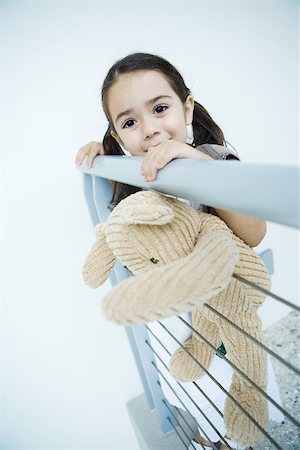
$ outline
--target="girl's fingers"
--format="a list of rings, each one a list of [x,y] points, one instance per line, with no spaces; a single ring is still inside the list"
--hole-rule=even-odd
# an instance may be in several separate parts
[[[92,165],[93,161],[97,154],[99,154],[103,155],[104,153],[103,147],[102,143],[93,141],[80,148],[80,149],[77,153],[75,158],[75,162],[77,165],[81,165],[85,158],[87,158],[87,166],[90,168]]]
[[[77,153],[75,159],[75,163],[79,165],[83,163],[82,162],[85,157],[85,148],[87,146],[80,148],[80,149]]]
[[[98,142],[95,142],[95,148],[97,148],[97,154],[102,155],[104,155],[104,151],[103,144]]]
[[[102,153],[96,148],[95,148],[89,152],[87,158],[87,167],[91,169],[94,159],[98,154],[104,154],[102,150]]]
[[[89,153],[87,158],[86,161],[87,167],[90,168],[92,167],[93,160],[96,155],[92,154],[94,153]]]
[[[147,181],[154,181],[156,179],[157,171],[158,170],[154,169],[150,171],[149,170],[145,176],[144,174],[144,180]]]
[[[156,178],[157,172],[161,169],[167,164],[174,158],[171,154],[171,152],[168,152],[167,149],[163,149],[156,148],[147,153],[143,161],[141,168],[141,175],[144,177],[145,181],[154,181]]]

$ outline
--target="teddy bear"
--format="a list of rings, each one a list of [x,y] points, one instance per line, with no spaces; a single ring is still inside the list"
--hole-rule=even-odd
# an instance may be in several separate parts
[[[83,267],[83,279],[88,286],[96,288],[108,278],[117,259],[134,274],[111,289],[102,300],[103,312],[108,319],[123,325],[143,324],[191,311],[194,333],[171,357],[169,368],[174,378],[181,382],[193,381],[205,374],[203,367],[208,370],[218,347],[223,344],[226,349],[228,359],[241,371],[265,392],[267,385],[267,359],[265,351],[233,327],[213,310],[226,317],[259,341],[263,341],[262,324],[257,312],[266,297],[261,292],[233,277],[234,273],[267,290],[271,287],[267,270],[257,253],[236,236],[219,217],[194,209],[184,201],[152,191],[140,191],[122,200],[112,211],[107,221],[96,226],[98,238],[86,258]],[[228,437],[245,446],[254,445],[262,439],[262,433],[252,421],[239,409],[240,404],[262,428],[268,429],[268,407],[266,398],[234,369],[231,385],[225,404],[224,418]],[[204,339],[199,337],[197,330]]]

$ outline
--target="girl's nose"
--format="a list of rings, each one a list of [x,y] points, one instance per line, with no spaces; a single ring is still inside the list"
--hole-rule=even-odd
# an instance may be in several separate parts
[[[150,138],[159,133],[159,129],[158,128],[154,122],[150,120],[144,120],[142,127],[143,127],[143,136],[145,140],[146,140]]]

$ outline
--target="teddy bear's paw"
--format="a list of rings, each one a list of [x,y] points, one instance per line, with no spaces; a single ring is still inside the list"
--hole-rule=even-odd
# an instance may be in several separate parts
[[[122,325],[131,326],[137,323],[145,323],[147,322],[146,318],[135,312],[134,307],[130,303],[130,302],[134,296],[132,295],[130,299],[127,287],[131,280],[130,278],[125,280],[117,285],[106,294],[103,298],[101,304],[103,312],[107,319],[114,322]],[[132,306],[131,309],[128,305]]]
[[[228,435],[235,441],[247,446],[252,446],[258,444],[265,436],[253,422],[239,407],[235,402],[228,397],[226,400],[225,405],[224,417]],[[249,414],[263,429],[267,431],[268,425],[268,408],[267,399],[260,394],[255,388],[251,387],[245,383],[241,382],[238,386],[232,385],[230,389],[230,394],[237,400],[238,404],[246,410]]]
[[[187,382],[196,380],[207,373],[203,368],[208,369],[215,353],[215,351],[208,347],[208,345],[193,336],[184,343],[184,348],[180,347],[172,356],[169,363],[170,372],[177,381]]]

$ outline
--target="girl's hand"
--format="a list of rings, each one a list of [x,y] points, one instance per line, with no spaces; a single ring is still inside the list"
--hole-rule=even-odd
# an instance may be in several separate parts
[[[172,160],[178,158],[190,158],[206,160],[212,160],[209,156],[187,144],[171,139],[154,147],[149,147],[141,167],[141,175],[144,177],[145,181],[153,181],[156,179],[157,171],[162,168],[166,165]]]
[[[99,154],[104,156],[104,152],[102,143],[93,141],[80,148],[76,155],[75,162],[77,165],[81,165],[85,158],[87,158],[86,162],[88,168],[91,168],[93,163],[94,158]]]

